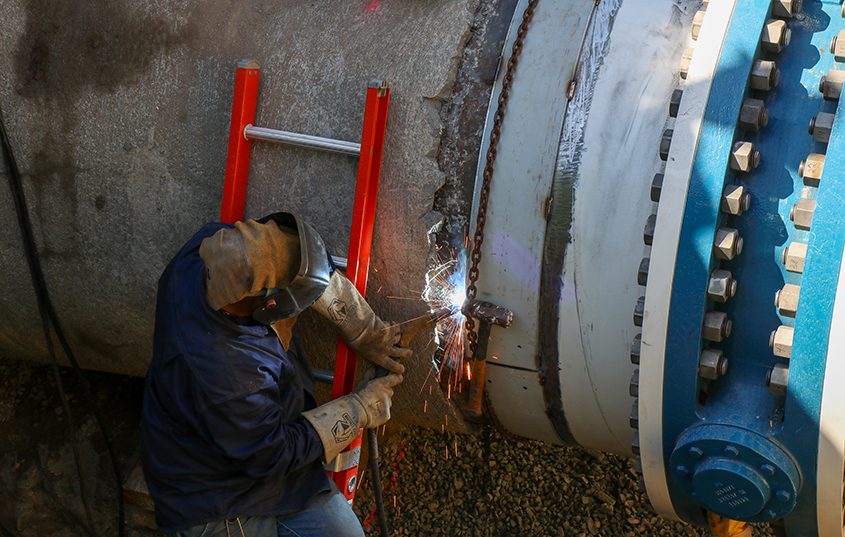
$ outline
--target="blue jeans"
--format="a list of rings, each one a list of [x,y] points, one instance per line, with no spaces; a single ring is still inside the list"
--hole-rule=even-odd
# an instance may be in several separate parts
[[[303,510],[295,514],[284,516],[269,516],[241,517],[234,519],[217,521],[197,526],[176,534],[176,537],[365,537],[359,521],[341,493],[334,491],[319,494],[310,500]]]

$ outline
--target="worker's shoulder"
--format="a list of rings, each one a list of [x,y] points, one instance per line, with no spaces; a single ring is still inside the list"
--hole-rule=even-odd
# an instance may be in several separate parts
[[[262,349],[246,346],[242,347],[236,345],[217,346],[205,350],[197,349],[180,355],[178,359],[189,373],[193,387],[205,395],[210,403],[217,404],[230,400],[260,393],[266,389],[276,394],[281,384],[292,376],[292,367],[287,359],[283,359],[270,349]],[[235,344],[241,337],[231,341]]]

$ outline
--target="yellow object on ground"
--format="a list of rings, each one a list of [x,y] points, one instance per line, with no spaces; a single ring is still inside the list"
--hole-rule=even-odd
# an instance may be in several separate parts
[[[709,524],[714,537],[752,537],[752,531],[749,523],[727,519],[713,513],[708,513]]]

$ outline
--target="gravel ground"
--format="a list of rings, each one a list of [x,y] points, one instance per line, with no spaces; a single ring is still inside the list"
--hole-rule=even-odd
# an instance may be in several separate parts
[[[531,441],[513,442],[487,427],[480,435],[461,435],[416,429],[402,431],[382,441],[381,458],[388,517],[394,536],[543,536],[566,537],[600,536],[615,537],[648,536],[710,536],[709,531],[665,520],[654,514],[645,495],[639,492],[636,475],[629,460],[576,448],[559,447]],[[369,536],[379,535],[372,514],[374,507],[370,481],[365,477],[358,495],[356,508]],[[772,536],[767,527],[755,529],[755,537]]]
[[[533,442],[511,442],[489,429],[477,435],[462,435],[407,428],[382,439],[382,463],[388,510],[395,536],[610,536],[704,536],[708,533],[683,525],[666,522],[653,514],[644,495],[640,494],[628,460]],[[84,529],[84,515],[79,498],[79,482],[68,438],[67,422],[48,367],[0,359],[0,537],[71,537],[92,535]],[[99,536],[116,535],[114,488],[103,442],[91,416],[85,412],[81,390],[72,371],[62,370],[77,428],[86,487]],[[94,394],[115,440],[122,466],[130,468],[136,455],[143,379],[89,372]],[[369,535],[378,535],[371,514],[373,504],[369,479],[364,477],[356,506]],[[130,537],[152,537],[160,535],[135,526],[128,531]],[[770,535],[761,531],[755,537]]]

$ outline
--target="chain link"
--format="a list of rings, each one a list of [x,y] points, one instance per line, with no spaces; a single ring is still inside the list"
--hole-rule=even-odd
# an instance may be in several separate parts
[[[501,131],[502,124],[508,101],[515,70],[517,66],[529,25],[539,0],[530,0],[525,11],[515,39],[502,83],[502,87],[497,103],[497,109],[494,116],[482,179],[475,231],[473,238],[470,258],[471,264],[467,275],[468,283],[466,292],[468,301],[477,297],[477,283],[479,276],[479,266],[481,259],[481,249],[484,239],[484,231],[490,188]],[[472,359],[480,359],[476,356],[478,339],[475,319],[467,317],[465,322],[469,352]]]

